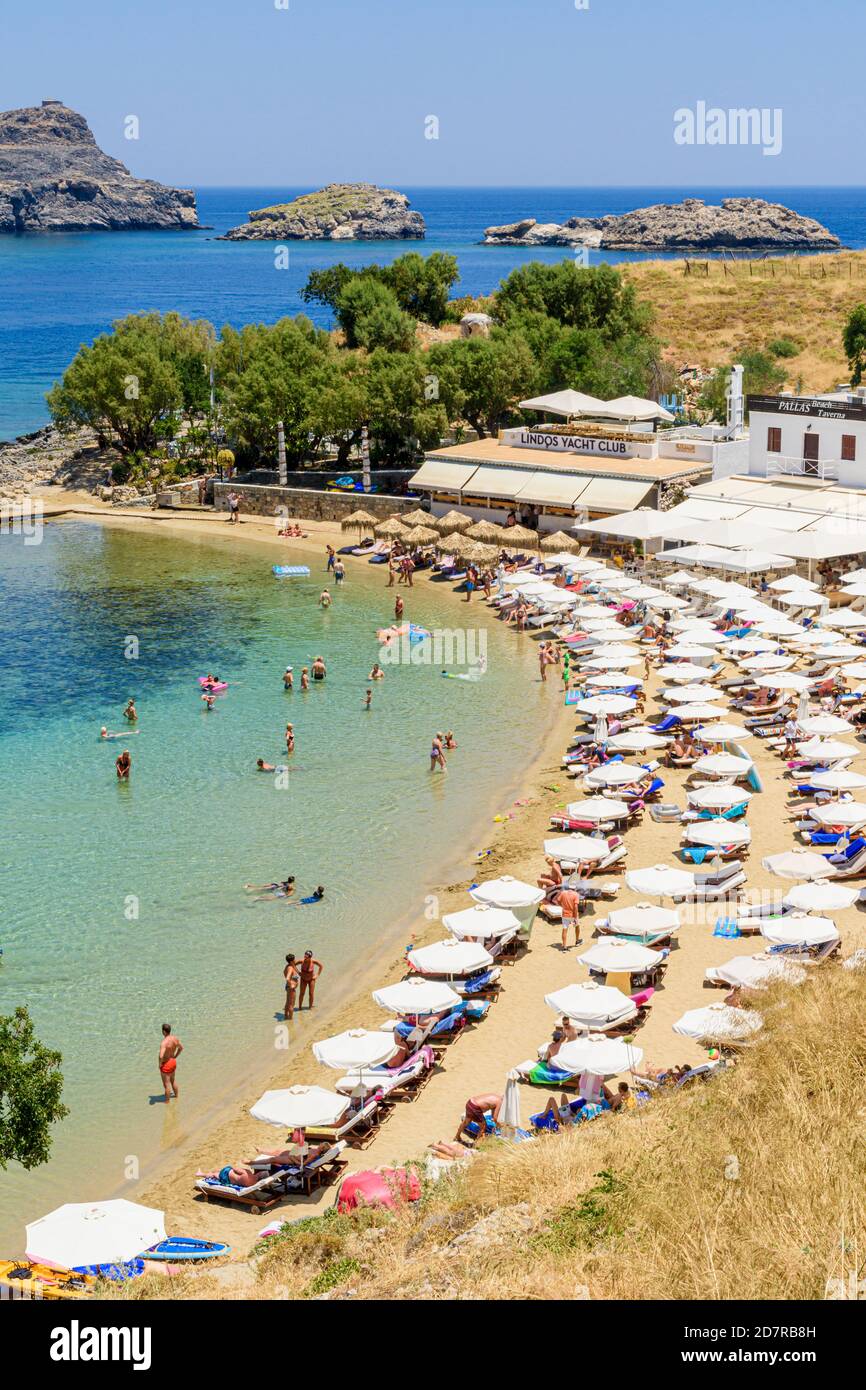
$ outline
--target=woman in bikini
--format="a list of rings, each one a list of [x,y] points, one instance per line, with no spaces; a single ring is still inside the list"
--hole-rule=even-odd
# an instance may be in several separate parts
[[[300,978],[294,954],[289,954],[285,958],[286,962],[283,974],[285,985],[284,1019],[288,1021],[292,1020],[294,1012],[296,995]]]

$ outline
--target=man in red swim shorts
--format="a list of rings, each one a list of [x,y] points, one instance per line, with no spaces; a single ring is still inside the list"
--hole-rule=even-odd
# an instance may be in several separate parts
[[[176,1078],[177,1059],[182,1051],[183,1047],[178,1037],[174,1035],[170,1024],[162,1024],[162,1031],[163,1037],[160,1045],[158,1062],[160,1074],[167,1103],[173,1097],[178,1099],[179,1093]]]

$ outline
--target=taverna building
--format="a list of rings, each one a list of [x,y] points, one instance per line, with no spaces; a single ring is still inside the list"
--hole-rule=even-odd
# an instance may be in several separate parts
[[[502,430],[497,437],[432,449],[409,485],[429,498],[433,515],[441,515],[455,506],[476,518],[504,523],[511,512],[521,522],[547,532],[570,528],[576,522],[668,505],[692,486],[748,468],[748,442],[715,426],[667,428],[674,420],[657,402],[629,396],[606,402],[569,390],[520,402],[521,409],[538,412],[545,423]]]

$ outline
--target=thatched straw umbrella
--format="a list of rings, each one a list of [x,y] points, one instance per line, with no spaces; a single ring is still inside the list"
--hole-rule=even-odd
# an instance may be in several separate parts
[[[500,543],[504,534],[504,527],[483,519],[471,526],[467,532],[468,536],[474,540],[484,543]]]
[[[377,523],[377,518],[370,513],[362,509],[358,509],[344,517],[341,521],[341,528],[345,530],[352,529],[358,529],[359,533],[364,530],[373,530]]]
[[[504,528],[502,538],[502,546],[510,551],[519,548],[526,548],[532,550],[537,550],[539,546],[539,539],[537,533],[520,525]]]
[[[467,540],[465,536],[457,532],[454,532],[449,535],[441,539],[438,544],[438,550],[447,554],[463,555],[467,549],[472,546],[472,542]]]
[[[557,531],[545,536],[541,539],[540,547],[542,551],[552,552],[573,552],[581,549],[581,542],[571,535],[562,531]]]
[[[418,524],[407,530],[403,539],[408,543],[415,545],[429,545],[432,543],[438,543],[440,538],[437,531],[431,527]]]
[[[388,539],[404,539],[406,534],[407,529],[397,517],[390,517],[386,521],[376,525],[375,530],[375,534],[380,537]]]
[[[456,510],[451,510],[443,516],[431,519],[431,524],[435,526],[443,535],[468,529],[472,524],[472,518]]]
[[[419,525],[430,527],[433,523],[430,513],[419,507],[414,510],[406,513],[401,513],[399,519],[407,526],[414,526]]]
[[[487,566],[493,565],[498,561],[500,553],[499,547],[484,544],[480,542],[475,542],[463,553],[463,557],[476,564]]]

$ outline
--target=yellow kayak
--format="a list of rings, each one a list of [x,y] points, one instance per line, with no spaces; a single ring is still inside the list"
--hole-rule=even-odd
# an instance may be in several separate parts
[[[86,1296],[97,1282],[93,1277],[55,1269],[23,1259],[18,1261],[0,1261],[0,1291],[11,1290],[11,1296],[26,1299],[78,1299]]]

